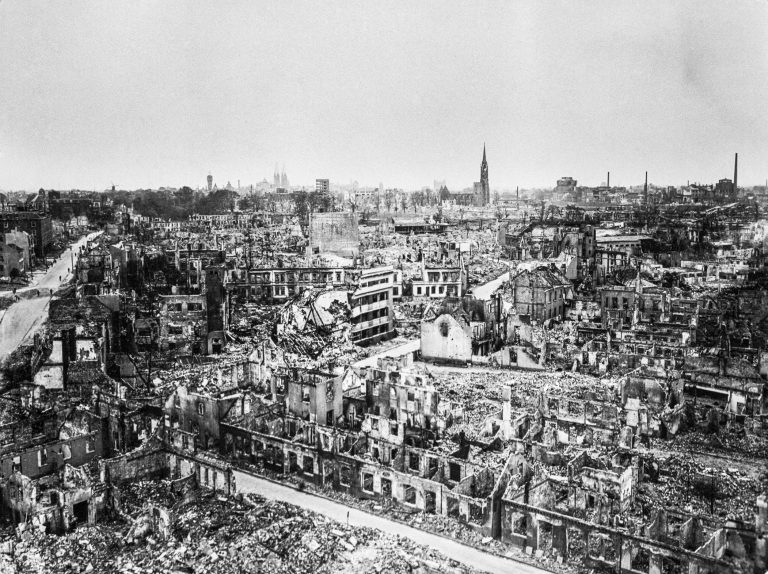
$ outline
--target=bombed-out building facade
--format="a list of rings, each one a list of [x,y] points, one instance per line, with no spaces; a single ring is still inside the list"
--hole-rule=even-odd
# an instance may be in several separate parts
[[[8,531],[0,550],[27,544],[36,536],[67,537],[84,526],[119,529],[123,546],[171,544],[191,514],[213,501],[238,500],[244,515],[262,516],[269,502],[252,496],[256,485],[275,483],[375,514],[396,529],[404,523],[502,558],[513,571],[517,561],[551,570],[649,573],[762,572],[768,567],[765,533],[768,516],[766,379],[768,375],[768,289],[765,248],[768,226],[760,219],[761,195],[745,195],[734,180],[677,189],[652,186],[580,188],[573,177],[562,177],[550,192],[496,193],[491,189],[484,152],[479,182],[461,194],[441,189],[362,191],[326,182],[314,192],[267,184],[240,204],[183,219],[141,216],[124,206],[106,228],[90,225],[70,254],[71,276],[46,292],[43,314],[2,368],[8,406],[0,423],[0,517]],[[149,485],[166,493],[166,503],[134,494]],[[20,290],[8,305],[24,304],[34,287]],[[48,215],[39,198],[26,211]],[[354,202],[361,194],[370,197],[363,208]],[[215,197],[214,189],[187,193]]]

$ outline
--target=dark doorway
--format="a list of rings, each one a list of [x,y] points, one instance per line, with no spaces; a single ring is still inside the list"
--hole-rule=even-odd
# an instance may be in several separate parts
[[[73,513],[77,522],[77,527],[88,523],[88,502],[84,500],[83,502],[77,503],[73,505]]]

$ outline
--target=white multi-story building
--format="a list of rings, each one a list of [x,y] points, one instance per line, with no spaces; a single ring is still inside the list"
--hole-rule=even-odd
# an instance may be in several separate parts
[[[397,276],[392,266],[384,266],[368,269],[361,269],[357,285],[350,298],[351,310],[351,339],[358,344],[366,344],[376,342],[395,335],[393,306],[394,290]]]

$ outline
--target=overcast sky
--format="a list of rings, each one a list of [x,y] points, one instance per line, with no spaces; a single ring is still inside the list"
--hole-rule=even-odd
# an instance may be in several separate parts
[[[768,1],[541,1],[336,2],[332,1],[72,1],[0,0],[0,189],[143,187],[203,185],[209,170],[218,184],[271,180],[276,161],[284,165],[292,184],[313,184],[315,178],[413,189],[443,178],[453,190],[478,181],[483,142],[487,145],[491,187],[554,186],[556,178],[569,174],[585,185],[600,185],[609,169],[614,185],[641,184],[646,169],[652,183],[712,182],[732,175],[734,151],[740,154],[739,183],[762,184],[768,176]]]

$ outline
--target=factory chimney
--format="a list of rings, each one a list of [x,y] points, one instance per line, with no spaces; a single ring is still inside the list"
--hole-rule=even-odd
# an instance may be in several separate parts
[[[645,204],[647,207],[648,203],[648,173],[646,170],[645,174],[644,195]]]
[[[607,187],[610,188],[610,171],[608,171],[607,174]]]
[[[733,179],[733,183],[734,195],[738,194],[737,193],[737,189],[738,167],[738,153],[735,153],[734,174]]]

